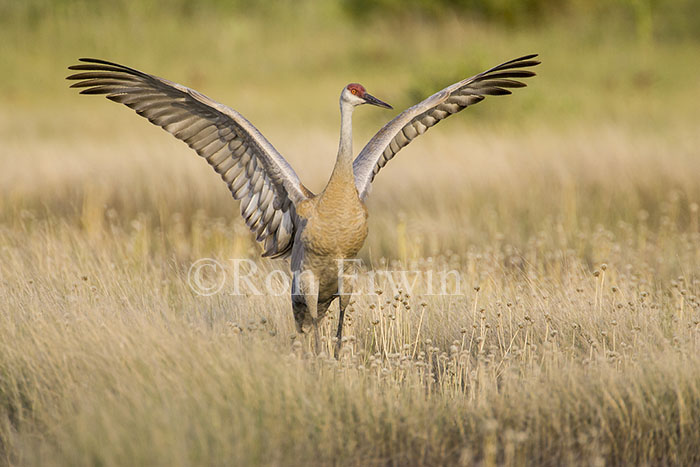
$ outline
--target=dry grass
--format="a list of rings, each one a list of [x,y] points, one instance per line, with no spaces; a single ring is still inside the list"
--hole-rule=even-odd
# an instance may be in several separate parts
[[[428,296],[420,287],[409,296],[381,284],[382,295],[358,296],[350,313],[345,354],[340,362],[310,356],[290,339],[294,330],[287,297],[232,296],[230,283],[215,297],[197,297],[187,285],[187,269],[194,259],[255,257],[257,251],[236,216],[226,190],[204,164],[157,132],[100,147],[96,140],[57,142],[42,156],[44,141],[22,145],[33,157],[8,168],[2,216],[2,300],[9,312],[2,315],[0,351],[3,455],[6,462],[28,464],[348,463],[353,464],[480,462],[488,464],[621,462],[686,464],[697,461],[700,366],[699,353],[700,235],[698,225],[695,145],[691,131],[678,128],[680,144],[670,147],[656,136],[611,128],[598,130],[596,144],[586,144],[584,132],[520,134],[517,130],[474,134],[436,134],[395,163],[377,183],[371,208],[372,232],[364,257],[375,269],[460,270],[464,296]],[[430,165],[431,181],[422,184],[421,152],[441,152],[445,163]],[[675,161],[660,168],[656,156],[662,146]],[[29,173],[40,174],[45,183],[38,187]],[[404,259],[400,266],[377,258]],[[323,147],[325,135],[309,146]],[[285,265],[261,262],[262,269]]]
[[[443,125],[403,151],[377,179],[370,200],[370,237],[362,254],[365,279],[378,270],[460,271],[463,295],[429,295],[424,284],[412,289],[376,284],[381,293],[357,296],[349,314],[344,353],[340,361],[307,355],[306,343],[296,340],[288,296],[231,296],[231,281],[214,297],[197,296],[187,284],[188,267],[198,258],[257,258],[258,254],[223,183],[182,145],[112,104],[65,95],[39,100],[65,84],[61,83],[29,99],[31,84],[12,77],[11,109],[0,112],[0,321],[0,463],[30,465],[350,464],[354,465],[519,464],[700,464],[700,239],[697,81],[683,79],[681,71],[692,71],[693,45],[659,45],[646,50],[622,41],[619,51],[598,42],[590,47],[557,30],[509,35],[449,23],[435,31],[423,24],[418,31],[435,34],[410,57],[428,69],[446,68],[447,59],[431,55],[446,36],[469,40],[494,52],[541,45],[550,53],[532,87]],[[305,107],[295,114],[296,99],[275,88],[265,96],[269,76],[230,100],[205,87],[207,94],[238,104],[286,155],[312,190],[322,188],[336,147],[335,104],[316,114]],[[393,102],[390,82],[380,64],[397,51],[396,63],[407,57],[409,31],[394,25],[398,41],[376,46],[380,32],[319,29],[329,45],[341,37],[356,38],[363,51],[380,50],[362,72],[378,81],[371,91]],[[326,93],[335,103],[338,77],[360,61],[329,62],[325,44],[305,60],[340,70],[319,72],[319,107]],[[15,51],[1,50],[0,58],[21,68],[37,70],[39,83],[54,83],[43,73],[77,47],[60,43],[58,55],[29,64]],[[381,116],[363,109],[357,113],[358,143]],[[286,56],[287,48],[319,39],[292,36],[269,56]],[[59,22],[37,31],[38,50],[44,50],[51,32],[67,26]],[[567,51],[571,43],[580,47],[579,65],[588,59],[592,66],[573,69]],[[133,53],[149,55],[168,48],[162,40]],[[410,86],[400,83],[397,100],[409,100]],[[172,37],[177,24],[163,20],[164,37]],[[335,304],[323,330],[330,336],[336,312]],[[212,89],[223,89],[226,77],[212,77]],[[285,263],[258,261],[265,272]],[[127,45],[110,42],[108,49],[125,53]],[[241,52],[243,63],[254,63],[258,55]],[[245,20],[242,28],[255,31],[255,20]],[[108,40],[117,34],[100,21]],[[174,71],[195,68],[174,62]],[[303,81],[299,74],[287,77],[292,84]],[[216,50],[210,63],[229,52]],[[282,72],[298,66],[282,61]],[[135,28],[154,40],[157,33]],[[256,80],[267,70],[252,70]]]

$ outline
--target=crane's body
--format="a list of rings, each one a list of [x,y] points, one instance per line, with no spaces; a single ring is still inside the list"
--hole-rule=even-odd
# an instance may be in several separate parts
[[[511,78],[529,78],[535,73],[524,69],[538,64],[533,54],[509,61],[447,87],[401,113],[384,126],[353,160],[352,141],[352,114],[355,107],[366,103],[390,109],[390,105],[372,96],[360,84],[352,83],[343,88],[340,98],[341,122],[340,141],[333,173],[323,191],[316,196],[306,188],[288,163],[252,124],[236,111],[214,101],[192,89],[122,65],[97,59],[81,59],[83,63],[68,68],[82,71],[67,78],[79,81],[71,87],[82,87],[82,94],[104,94],[111,100],[125,104],[186,143],[208,162],[221,177],[240,204],[241,213],[247,225],[264,246],[263,256],[289,258],[292,275],[292,305],[297,328],[301,334],[313,330],[317,350],[320,349],[318,325],[334,300],[340,297],[336,357],[341,346],[344,313],[350,298],[351,284],[338,282],[346,271],[339,271],[343,261],[354,258],[362,247],[368,233],[365,199],[375,176],[398,151],[438,122],[491,95],[510,95],[508,88],[524,87],[523,83]]]
[[[291,255],[291,269],[293,274],[292,303],[297,330],[302,333],[306,332],[324,316],[334,299],[340,296],[339,305],[341,318],[336,337],[338,347],[342,338],[342,320],[351,292],[351,284],[346,282],[340,291],[339,279],[346,271],[339,271],[343,260],[355,258],[368,234],[367,220],[368,212],[358,193],[353,172],[352,131],[352,115],[354,108],[347,94],[354,96],[346,88],[341,95],[340,103],[341,115],[340,141],[334,169],[327,185],[320,194],[302,202],[297,208],[297,214],[301,220],[298,235],[299,241],[294,242]],[[379,105],[390,107],[377,99]],[[314,328],[315,337],[318,341],[318,333]]]
[[[291,255],[291,269],[293,274],[292,301],[295,319],[298,331],[307,332],[313,324],[324,315],[335,298],[340,296],[340,306],[344,313],[351,291],[351,284],[345,283],[342,291],[344,295],[339,295],[339,268],[344,260],[355,258],[364,243],[368,233],[367,220],[367,210],[353,186],[349,189],[333,182],[319,195],[303,203],[301,212],[297,211],[301,221],[301,227],[297,233],[298,241],[295,240]],[[338,327],[338,340],[342,337],[342,327]]]

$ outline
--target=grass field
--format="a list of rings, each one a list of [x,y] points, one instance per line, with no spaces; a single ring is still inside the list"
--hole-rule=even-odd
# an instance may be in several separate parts
[[[698,41],[692,38],[640,38],[633,27],[568,19],[514,29],[458,18],[347,22],[334,9],[317,11],[304,2],[301,11],[264,11],[251,15],[149,15],[127,9],[116,16],[71,10],[0,28],[0,64],[5,71],[0,110],[0,463],[11,465],[421,465],[700,464],[700,134]],[[338,93],[348,81],[361,81],[371,93],[401,109],[445,85],[501,61],[535,51],[544,62],[526,88],[509,97],[492,98],[443,123],[402,151],[377,178],[369,200],[370,236],[361,254],[365,275],[381,270],[460,271],[461,295],[430,295],[421,281],[414,290],[382,283],[352,303],[343,358],[313,357],[295,334],[289,296],[232,295],[231,281],[215,296],[198,296],[188,285],[188,269],[197,259],[251,258],[264,273],[286,264],[262,260],[225,186],[205,163],[169,135],[105,99],[78,97],[63,79],[79,55],[112,59],[197,88],[246,115],[290,161],[310,189],[321,190],[333,164],[337,145]],[[392,113],[364,107],[356,112],[356,151]],[[330,336],[337,310],[333,305],[323,333]]]

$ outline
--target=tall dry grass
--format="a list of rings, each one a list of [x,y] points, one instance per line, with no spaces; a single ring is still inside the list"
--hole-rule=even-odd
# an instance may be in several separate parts
[[[12,464],[289,464],[337,462],[355,464],[520,463],[692,463],[698,460],[700,293],[700,258],[694,133],[682,127],[673,139],[613,127],[553,133],[541,128],[531,132],[495,129],[478,133],[435,133],[400,156],[378,179],[371,205],[371,235],[362,257],[371,269],[459,270],[464,295],[432,296],[424,288],[394,290],[386,283],[377,285],[381,295],[357,296],[349,314],[344,354],[340,361],[308,356],[306,344],[295,339],[288,296],[233,296],[230,282],[214,297],[198,297],[187,284],[187,269],[197,258],[254,258],[258,255],[226,191],[204,163],[155,131],[102,146],[98,140],[55,142],[44,154],[45,139],[21,143],[31,158],[18,158],[8,168],[2,216],[2,343],[0,349],[3,460]],[[305,148],[324,147],[329,139],[321,134]],[[660,149],[673,157],[673,163],[658,164]],[[335,313],[327,318],[324,334],[330,337]],[[303,174],[320,184],[323,170]],[[315,148],[306,161],[328,158]],[[263,270],[285,265],[261,262]]]

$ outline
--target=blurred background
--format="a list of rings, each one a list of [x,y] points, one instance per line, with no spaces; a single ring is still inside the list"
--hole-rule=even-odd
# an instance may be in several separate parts
[[[390,235],[369,237],[375,256],[425,255],[451,248],[458,250],[498,233],[515,243],[523,243],[548,222],[563,224],[570,233],[602,224],[614,229],[618,221],[636,221],[640,215],[656,226],[670,210],[679,226],[691,225],[691,204],[698,200],[700,97],[700,3],[689,0],[525,0],[240,1],[0,0],[0,68],[3,72],[0,100],[0,219],[57,216],[98,231],[106,221],[128,224],[136,219],[158,226],[167,219],[199,217],[219,219],[236,229],[242,226],[227,189],[188,148],[127,110],[99,98],[79,97],[64,79],[78,57],[95,57],[115,61],[190,86],[239,111],[255,124],[291,163],[311,190],[321,190],[332,168],[337,147],[339,92],[347,82],[362,82],[373,94],[394,105],[395,111],[361,108],[355,115],[355,151],[397,112],[453,82],[520,55],[538,52],[543,63],[525,89],[505,98],[492,98],[446,121],[407,148],[378,176],[370,201],[374,231],[385,229]],[[406,241],[395,242],[400,232],[409,232]]]

